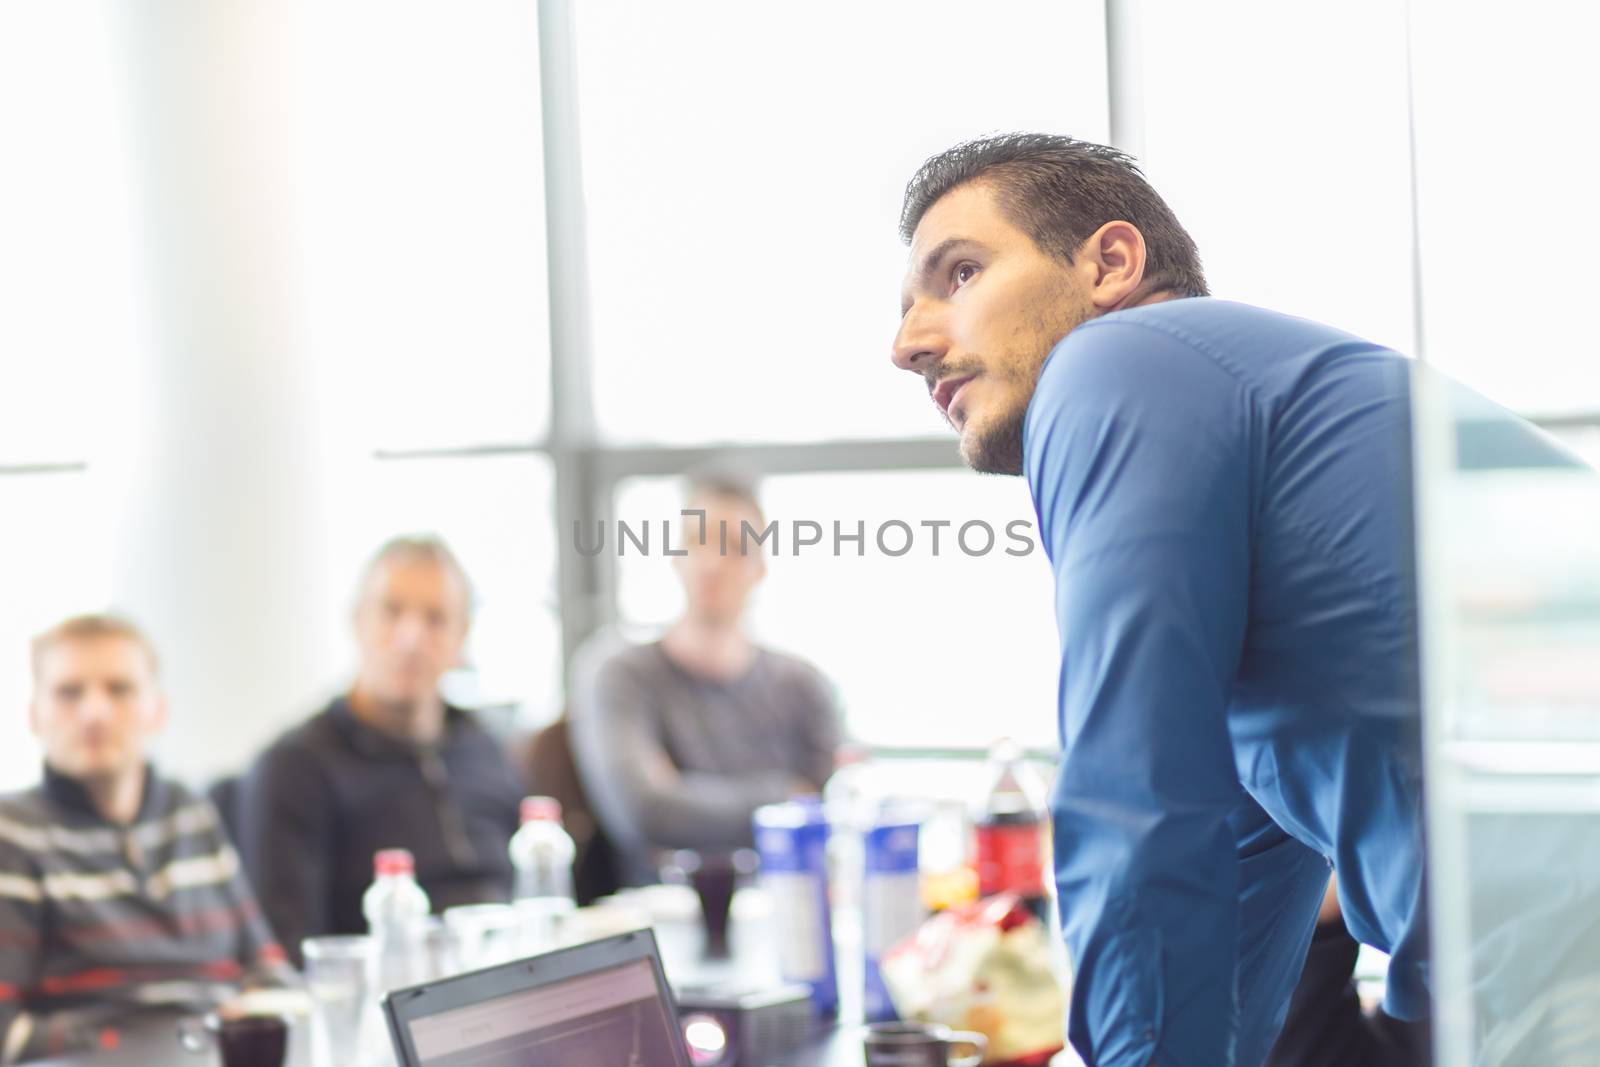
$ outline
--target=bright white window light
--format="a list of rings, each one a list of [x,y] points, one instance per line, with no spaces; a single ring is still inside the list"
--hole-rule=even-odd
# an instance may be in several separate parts
[[[947,0],[773,5],[740,3],[644,4],[586,0],[576,5],[583,159],[591,250],[596,406],[600,429],[611,439],[633,441],[796,440],[938,434],[944,427],[922,392],[888,362],[906,253],[896,234],[903,186],[925,158],[964,139],[996,131],[1045,130],[1104,141],[1107,129],[1103,17],[1100,4],[990,2],[981,9]]]

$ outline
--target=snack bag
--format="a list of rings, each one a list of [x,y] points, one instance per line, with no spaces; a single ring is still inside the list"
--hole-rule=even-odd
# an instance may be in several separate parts
[[[1011,894],[1003,894],[945,911],[926,921],[916,934],[887,950],[881,962],[882,974],[898,1014],[904,1019],[943,1023],[953,1028],[983,1032],[990,1040],[984,1065],[1021,1067],[1046,1064],[1064,1045],[1064,992],[1051,964],[1049,935],[1044,925]]]

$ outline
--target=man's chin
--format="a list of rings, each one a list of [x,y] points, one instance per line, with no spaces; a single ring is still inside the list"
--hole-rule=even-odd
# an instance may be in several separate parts
[[[437,680],[430,682],[418,682],[392,686],[382,694],[382,702],[393,707],[415,707],[426,703],[438,696],[438,684]]]
[[[999,426],[969,420],[963,429],[960,441],[960,454],[967,465],[977,472],[1015,476],[1023,473],[1021,422],[1020,418],[1013,420],[1003,420]]]
[[[115,779],[128,772],[131,767],[139,764],[143,761],[131,753],[120,751],[113,752],[98,750],[93,752],[77,753],[56,762],[55,769],[69,778],[84,782]]]

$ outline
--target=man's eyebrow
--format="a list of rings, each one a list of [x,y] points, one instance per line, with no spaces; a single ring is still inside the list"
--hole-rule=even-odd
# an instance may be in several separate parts
[[[913,288],[925,288],[932,275],[936,272],[939,265],[951,252],[962,246],[969,245],[982,247],[979,241],[961,236],[952,236],[942,241],[926,254],[913,272]],[[909,303],[904,294],[902,300],[902,318],[908,309]]]

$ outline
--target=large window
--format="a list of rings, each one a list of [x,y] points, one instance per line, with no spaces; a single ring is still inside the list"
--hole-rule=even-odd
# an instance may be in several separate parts
[[[26,782],[37,773],[38,755],[29,737],[25,710],[30,693],[27,639],[51,619],[108,596],[114,533],[107,524],[116,502],[112,487],[92,473],[92,463],[116,443],[125,383],[141,331],[134,252],[135,213],[129,186],[128,128],[121,107],[113,36],[100,10],[87,5],[33,3],[0,5],[0,143],[6,146],[0,173],[0,444],[0,694],[0,790]]]
[[[614,440],[667,442],[799,440],[929,434],[942,428],[930,405],[888,363],[906,254],[896,234],[903,185],[926,157],[966,138],[1001,130],[1049,129],[1103,141],[1107,130],[1104,38],[1099,4],[992,3],[981,10],[951,2],[820,3],[784,8],[735,2],[644,5],[603,0],[576,4],[584,171],[592,268],[595,401],[599,427]]]
[[[537,451],[550,423],[550,354],[537,5],[508,0],[442,5],[342,1],[309,6],[300,40],[304,66],[293,79],[303,138],[302,191],[306,333],[335,462],[331,477],[331,586],[341,611],[362,561],[382,540],[402,532],[438,532],[458,551],[479,592],[469,667],[447,682],[450,696],[474,705],[522,705],[533,719],[549,718],[559,702],[561,670],[555,591],[553,476],[549,458]],[[352,77],[351,56],[360,55],[360,77]]]
[[[1525,415],[1583,416],[1600,424],[1600,346],[1583,313],[1593,300],[1595,243],[1600,240],[1600,205],[1593,193],[1600,170],[1600,140],[1579,104],[1600,94],[1600,75],[1586,45],[1592,34],[1562,28],[1572,12],[1561,4],[1541,3],[1530,10],[1470,9],[1430,2],[1417,5],[1416,60],[1417,175],[1427,359],[1491,398]]]
[[[347,683],[353,655],[346,620],[361,562],[395,533],[439,532],[454,544],[480,591],[467,668],[448,679],[449,694],[471,704],[518,707],[547,718],[559,703],[561,657],[556,619],[552,463],[535,450],[548,429],[550,378],[537,6],[516,0],[480,0],[448,7],[357,1],[135,14],[116,5],[30,1],[0,8],[0,234],[0,512],[7,516],[0,538],[0,703],[0,789],[23,784],[37,772],[37,749],[27,738],[27,637],[70,613],[116,607],[153,628],[166,653],[174,719],[159,753],[177,775],[199,778],[240,768],[261,741],[312,709],[311,697]],[[263,498],[301,513],[304,537],[279,545],[250,533]],[[218,645],[186,634],[210,633],[272,681],[259,688],[204,654]],[[225,578],[269,567],[293,612],[286,619],[265,583]],[[199,545],[209,559],[192,568],[178,551],[141,556],[140,546]],[[192,110],[178,87],[188,77],[205,83]],[[265,329],[240,344],[220,322]],[[213,217],[228,234],[213,241],[195,219]]]
[[[4,590],[4,609],[0,613],[0,789],[14,788],[37,776],[39,756],[29,734],[27,707],[30,695],[29,639],[52,620],[103,601],[111,584],[112,539],[103,524],[107,511],[107,488],[102,480],[88,473],[0,476],[0,507],[6,517],[0,561],[0,590]]]
[[[1331,6],[1251,1],[1227,5],[1168,3],[1143,5],[1133,57],[1142,85],[1142,153],[1148,175],[1196,240],[1214,294],[1324,321],[1412,355],[1413,345],[1411,226],[1403,7],[1384,0],[1363,0]]]
[[[297,265],[305,287],[309,347],[328,378],[325,387],[345,436],[366,450],[533,444],[544,435],[549,413],[549,346],[538,45],[535,5],[508,0],[442,5],[340,1],[309,5],[298,41],[302,67],[286,79],[296,107],[304,258]]]
[[[1419,235],[1426,358],[1502,403],[1545,420],[1582,454],[1600,460],[1600,362],[1576,320],[1599,222],[1591,199],[1595,141],[1559,103],[1594,96],[1581,34],[1545,32],[1560,19],[1456,18],[1448,4],[1414,4],[1415,220],[1405,17],[1384,0],[1319,9],[1254,0],[1240,5],[1126,4],[1134,29],[1108,41],[1103,5],[1019,2],[764,5],[474,0],[447,6],[343,0],[207,10],[163,36],[117,6],[25,0],[0,7],[0,287],[0,491],[6,607],[0,622],[0,697],[17,709],[26,696],[25,637],[66,612],[103,607],[120,587],[130,491],[155,393],[160,414],[252,395],[298,413],[318,469],[258,444],[251,475],[305,481],[294,491],[215,473],[197,507],[225,531],[240,496],[258,489],[318,502],[314,602],[328,651],[305,685],[341,685],[351,664],[342,621],[361,560],[386,536],[434,530],[458,548],[481,593],[470,667],[449,682],[457,698],[547,718],[561,703],[562,669],[576,642],[610,619],[659,628],[679,609],[671,567],[662,557],[586,559],[564,543],[573,518],[676,515],[675,471],[725,444],[755,457],[774,519],[878,527],[898,518],[918,535],[908,554],[780,554],[752,612],[758,637],[811,658],[837,681],[854,733],[873,743],[979,748],[999,732],[1053,746],[1057,640],[1043,555],[933,553],[922,523],[1031,520],[1025,486],[960,470],[947,430],[915,382],[888,363],[905,252],[895,233],[903,184],[926,157],[960,140],[1001,130],[1050,130],[1105,142],[1116,128],[1196,238],[1215,293],[1323,320],[1412,353],[1419,324],[1412,238]],[[251,305],[254,262],[186,276],[194,291],[154,298],[176,239],[148,204],[210,212],[247,247],[260,220],[214,195],[255,179],[290,231],[270,282],[284,346],[220,351],[193,375],[171,353],[185,303],[215,321]],[[551,352],[551,284],[587,260],[590,308],[563,351]],[[150,104],[151,70],[217,82],[191,117]],[[34,764],[21,715],[0,733],[5,782]],[[259,123],[287,133],[265,156],[237,150]],[[217,601],[217,623],[247,630],[250,605]],[[155,161],[194,182],[180,197],[152,179]],[[581,193],[552,175],[581,162]],[[238,432],[214,465],[252,446]],[[165,357],[169,378],[139,370]],[[147,480],[181,493],[182,476]]]
[[[1600,1038],[1588,995],[1600,982],[1596,841],[1600,821],[1600,475],[1552,456],[1477,398],[1442,388],[1422,395],[1417,409],[1421,591],[1432,923],[1432,968],[1439,1062],[1593,1062]],[[1425,357],[1482,394],[1525,414],[1544,416],[1565,443],[1600,470],[1600,353],[1586,322],[1594,275],[1592,250],[1600,240],[1600,139],[1582,111],[1600,90],[1600,77],[1569,7],[1545,2],[1512,10],[1418,1],[1414,6],[1418,199]]]
[[[1051,578],[1023,480],[981,477],[963,470],[793,475],[770,478],[761,493],[769,522],[776,522],[777,545],[765,548],[769,571],[750,612],[757,637],[805,657],[835,680],[852,735],[871,744],[905,748],[979,747],[1004,734],[1043,748],[1057,744],[1055,698],[1059,660]],[[619,608],[627,622],[658,625],[673,619],[682,605],[676,578],[656,542],[656,555],[624,554],[619,561]],[[618,520],[658,524],[679,514],[679,486],[669,479],[627,482],[619,495]],[[841,535],[865,534],[862,542],[835,539],[835,522]]]

